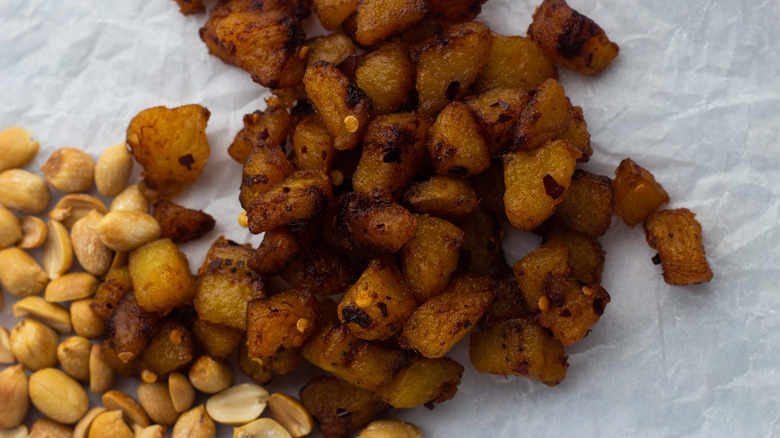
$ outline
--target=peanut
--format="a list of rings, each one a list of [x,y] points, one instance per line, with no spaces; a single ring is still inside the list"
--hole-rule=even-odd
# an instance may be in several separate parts
[[[216,435],[216,426],[214,422],[209,416],[203,406],[199,405],[181,415],[174,426],[171,438],[214,438]]]
[[[122,411],[118,410],[111,410],[100,414],[93,420],[90,427],[89,438],[103,438],[107,437],[114,438],[133,438],[134,436],[131,428],[124,422]]]
[[[30,317],[44,323],[61,334],[67,334],[72,330],[71,319],[66,309],[56,304],[48,302],[42,298],[35,296],[29,296],[15,303],[12,307],[13,315],[18,318],[25,317]]]
[[[410,423],[398,420],[379,420],[371,423],[362,430],[357,438],[424,438],[421,432],[417,427]]]
[[[15,244],[21,240],[23,235],[22,228],[19,219],[9,210],[1,206],[0,207],[0,249],[8,247]]]
[[[72,438],[73,433],[73,429],[69,426],[61,424],[47,418],[40,418],[33,423],[29,433],[29,438]]]
[[[159,238],[161,231],[160,225],[154,217],[144,212],[130,210],[111,211],[97,223],[96,228],[97,233],[101,241],[109,248],[118,251],[130,251]]]
[[[86,298],[73,301],[70,306],[70,318],[74,330],[77,334],[86,338],[93,339],[103,335],[106,331],[106,326],[105,321],[97,316],[91,308],[92,298]]]
[[[68,375],[77,380],[85,382],[89,380],[89,361],[92,344],[88,339],[80,336],[73,336],[64,340],[57,348],[57,358],[62,368]]]
[[[22,167],[30,163],[38,153],[40,146],[39,142],[31,140],[32,134],[26,130],[20,127],[11,127],[0,132],[0,172],[9,169]]]
[[[21,249],[12,247],[0,250],[0,283],[9,293],[21,297],[40,294],[44,289],[49,280],[47,275],[39,264],[29,255]]]
[[[168,389],[168,385],[160,382],[150,383],[143,382],[138,387],[138,399],[142,406],[149,415],[152,421],[164,425],[173,425],[179,417],[179,413],[175,409]]]
[[[169,375],[168,380],[169,393],[175,410],[180,413],[186,411],[191,407],[195,400],[196,393],[194,388],[186,377],[180,373],[174,372]]]
[[[73,261],[73,251],[70,237],[65,226],[52,218],[47,225],[47,237],[44,243],[43,256],[43,266],[46,273],[50,279],[55,279],[66,273],[71,268]]]
[[[60,191],[68,193],[84,192],[90,188],[94,179],[95,161],[89,154],[81,150],[73,148],[63,148],[55,151],[41,168],[49,184],[54,188]]]
[[[97,276],[102,276],[107,272],[111,264],[113,257],[112,251],[102,243],[96,229],[97,224],[104,215],[94,210],[80,219],[74,224],[71,230],[71,238],[74,252],[78,261],[87,272]]]
[[[269,418],[262,418],[234,429],[233,438],[292,438],[292,435],[279,423]]]
[[[288,395],[280,393],[274,393],[269,397],[268,406],[272,416],[279,423],[289,432],[291,436],[296,438],[304,436],[311,433],[314,425],[312,416],[299,401]]]
[[[20,221],[20,224],[22,232],[22,237],[18,244],[19,247],[23,249],[28,249],[37,248],[45,242],[48,234],[48,230],[44,221],[35,216],[23,216]]]
[[[267,404],[269,397],[269,393],[264,388],[252,383],[244,383],[227,389],[209,398],[206,404],[206,410],[211,418],[220,423],[234,425],[239,425],[248,423],[256,419],[261,415]]]
[[[44,297],[46,301],[53,302],[70,301],[89,297],[93,295],[97,289],[99,282],[95,276],[84,272],[76,272],[64,275],[50,282],[45,288]]]
[[[29,409],[28,388],[28,378],[21,364],[6,368],[0,372],[0,400],[2,400],[2,406],[0,409],[0,429],[9,429],[19,426],[24,420]]]
[[[102,196],[114,196],[121,192],[126,186],[131,174],[133,166],[133,160],[132,156],[128,150],[125,142],[121,142],[106,149],[100,156],[97,161],[94,174],[96,187]]]
[[[95,344],[91,346],[89,358],[89,379],[91,392],[97,394],[103,393],[109,390],[113,384],[115,375],[114,371],[109,365],[104,356],[104,349],[102,344]]]
[[[117,195],[111,204],[110,209],[112,211],[130,210],[148,212],[149,210],[149,202],[140,190],[138,184],[134,184],[129,186]]]
[[[29,378],[29,395],[32,402],[39,411],[52,420],[65,424],[74,424],[88,411],[89,401],[87,395],[79,383],[61,371],[53,368],[46,368],[33,373]]]
[[[89,410],[79,421],[76,425],[73,432],[73,438],[87,438],[89,431],[94,420],[97,416],[107,411],[104,407],[96,407]]]
[[[104,405],[107,409],[112,410],[118,409],[122,412],[123,416],[129,423],[143,427],[147,427],[151,424],[148,416],[141,406],[137,401],[127,394],[117,390],[112,390],[103,394],[102,399]]]
[[[85,194],[68,194],[61,199],[48,215],[50,219],[55,220],[63,224],[66,228],[70,229],[76,222],[94,210],[102,214],[106,214],[108,210],[104,203],[94,196]]]
[[[8,330],[4,327],[0,326],[0,364],[10,364],[15,363],[16,359],[12,351],[10,341],[10,336]],[[0,291],[0,297],[2,294]]]
[[[192,365],[189,372],[189,380],[195,388],[207,394],[213,394],[226,389],[230,386],[233,378],[233,374],[229,367],[225,364],[217,361],[206,354],[197,359]]]
[[[59,340],[56,332],[51,328],[40,322],[28,319],[24,319],[19,322],[10,333],[10,342],[12,351],[19,362],[27,368],[34,371],[45,368],[56,366],[57,362],[57,345]]]
[[[51,198],[51,194],[48,186],[43,178],[30,172],[20,169],[9,169],[0,173],[0,203],[9,209],[18,211],[28,214],[40,214],[45,210],[49,203]]]

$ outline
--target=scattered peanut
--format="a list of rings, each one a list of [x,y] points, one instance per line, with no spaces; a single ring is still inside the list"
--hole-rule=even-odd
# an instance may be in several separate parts
[[[74,224],[71,230],[71,240],[76,257],[79,262],[86,271],[97,276],[102,276],[107,272],[111,264],[113,257],[112,251],[102,243],[97,232],[96,227],[99,221],[103,218],[103,214],[93,210]]]
[[[19,247],[23,249],[30,249],[40,247],[45,241],[48,234],[48,230],[44,221],[37,217],[28,215],[21,218],[20,223],[22,233],[22,237],[18,244]]]
[[[168,385],[159,382],[153,383],[148,383],[142,382],[138,387],[138,400],[149,415],[152,421],[164,425],[173,425],[179,417],[179,413],[175,409],[168,390]]]
[[[148,212],[149,210],[149,203],[148,201],[141,192],[137,183],[129,186],[117,195],[111,204],[110,209],[112,211],[130,210]]]
[[[105,358],[102,344],[94,344],[91,348],[89,358],[89,379],[91,392],[97,394],[104,393],[110,389],[114,381],[115,373],[108,363]]]
[[[161,425],[152,425],[145,428],[136,428],[135,434],[135,438],[167,438],[166,428]]]
[[[106,149],[100,156],[97,161],[94,174],[95,182],[98,191],[104,196],[114,196],[120,193],[126,186],[131,174],[133,166],[133,160],[132,156],[128,150],[125,142],[121,142]]]
[[[53,368],[47,368],[34,372],[29,378],[29,398],[39,411],[52,420],[65,424],[74,424],[88,411],[89,401],[86,393],[79,383],[61,371]]]
[[[293,437],[282,425],[270,418],[261,418],[250,423],[244,425],[240,427],[234,428],[233,438],[291,438]]]
[[[33,423],[29,433],[29,438],[72,438],[73,434],[73,427],[58,423],[48,418],[39,418]]]
[[[113,250],[120,251],[130,251],[159,238],[161,231],[160,225],[154,217],[144,212],[130,210],[111,211],[97,223],[96,228],[97,234],[104,245]]]
[[[57,358],[62,368],[68,375],[77,380],[84,382],[89,381],[89,362],[92,345],[88,339],[80,336],[73,336],[64,340],[57,348]]]
[[[395,420],[378,420],[372,422],[359,433],[358,438],[423,438],[421,431],[414,425],[405,421]]]
[[[0,250],[0,282],[7,292],[20,297],[24,297],[41,293],[44,289],[49,280],[47,274],[39,264],[29,255],[24,251],[18,248],[13,247]]]
[[[94,180],[95,161],[87,152],[74,148],[62,148],[55,151],[41,168],[41,169],[50,185],[57,190],[68,193],[74,193],[87,191],[91,186]]]
[[[15,168],[19,168],[24,166],[31,162],[38,153],[40,146],[39,142],[31,140],[32,134],[28,131],[20,127],[10,127],[0,132],[0,171]]]
[[[49,212],[48,217],[53,220],[60,222],[69,229],[79,220],[94,210],[102,214],[106,214],[108,210],[104,203],[94,196],[85,194],[68,194],[59,201],[53,210]]]
[[[186,411],[191,407],[195,400],[196,393],[194,388],[190,383],[187,377],[180,373],[174,372],[169,375],[168,380],[168,387],[170,396],[175,410],[180,413]]]
[[[15,244],[21,240],[23,236],[22,228],[19,219],[9,210],[1,206],[0,207],[0,249],[8,247]]]
[[[8,330],[4,327],[0,326],[0,364],[11,364],[16,361],[15,357],[11,349],[10,339]]]
[[[102,400],[104,405],[107,409],[112,410],[118,409],[122,412],[124,417],[130,424],[134,424],[143,427],[148,427],[151,423],[146,413],[137,401],[127,394],[117,390],[111,390],[102,395]]]
[[[49,203],[51,198],[51,194],[48,186],[43,178],[30,172],[20,169],[9,169],[0,173],[0,203],[9,209],[19,211],[28,214],[40,214],[45,210]]]
[[[127,266],[129,259],[129,252],[116,251],[109,270],[117,269],[122,267]]]
[[[48,302],[42,298],[37,296],[29,296],[15,303],[12,307],[13,315],[17,318],[26,317],[30,317],[44,323],[61,334],[66,334],[72,331],[71,319],[66,309],[56,304]]]
[[[79,335],[91,339],[97,338],[106,332],[106,326],[105,321],[96,315],[90,306],[93,300],[92,297],[78,300],[72,302],[70,306],[70,318],[74,331]]]
[[[2,407],[0,407],[0,429],[9,429],[19,426],[24,420],[29,409],[28,388],[28,379],[22,365],[18,365],[5,368],[0,373],[0,400],[2,400]]]
[[[83,272],[76,272],[64,275],[50,282],[45,288],[44,297],[46,301],[53,302],[70,301],[89,297],[94,294],[99,284],[98,280],[94,275]]]
[[[134,438],[132,430],[123,419],[123,413],[119,410],[109,410],[98,415],[91,424],[88,437],[91,438],[104,438],[108,437],[115,438]]]
[[[10,342],[13,353],[19,362],[27,368],[33,371],[49,367],[57,366],[57,347],[59,339],[57,333],[51,328],[42,323],[35,320],[25,319],[18,322],[10,334]]]
[[[171,438],[214,438],[216,435],[216,426],[213,420],[209,416],[203,406],[199,405],[181,415],[174,426]]]
[[[90,428],[95,418],[99,415],[107,411],[104,407],[96,407],[89,410],[79,421],[76,425],[73,432],[73,438],[87,438]]]
[[[51,218],[47,225],[47,237],[44,244],[43,255],[43,266],[46,273],[50,279],[55,279],[66,273],[71,268],[73,261],[73,251],[70,236],[65,226],[61,223]]]
[[[215,360],[208,355],[204,355],[197,359],[192,365],[189,372],[189,379],[191,384],[197,389],[207,394],[214,394],[228,388],[232,382],[233,374],[229,367],[225,364]]]
[[[275,393],[270,395],[268,403],[268,407],[272,417],[284,427],[289,432],[291,436],[296,438],[304,436],[311,433],[314,425],[312,416],[300,402],[294,398],[288,395],[280,393]]]
[[[206,404],[206,410],[211,418],[220,423],[234,425],[239,425],[248,423],[256,419],[261,415],[267,404],[269,397],[269,393],[262,387],[258,385],[250,383],[244,383],[227,389],[209,398]]]
[[[21,425],[11,429],[0,429],[0,438],[28,438],[28,430],[25,425]]]

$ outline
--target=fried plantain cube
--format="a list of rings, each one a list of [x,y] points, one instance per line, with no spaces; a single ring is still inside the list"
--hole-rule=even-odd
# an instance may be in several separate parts
[[[342,33],[331,33],[331,34],[314,37],[306,41],[306,45],[309,49],[308,54],[307,68],[312,66],[318,61],[325,61],[334,65],[338,65],[349,57],[356,55],[356,49],[354,44],[348,36]]]
[[[138,305],[133,293],[126,293],[118,302],[114,311],[110,317],[108,325],[108,331],[111,342],[111,346],[122,362],[128,363],[139,357],[146,348],[159,329],[160,314],[146,311]]]
[[[525,300],[517,282],[515,278],[508,278],[497,280],[494,298],[487,310],[485,314],[484,323],[479,326],[485,325],[489,326],[495,322],[518,318],[530,318],[534,315],[527,306]]]
[[[403,197],[403,203],[412,211],[419,214],[429,214],[433,216],[451,219],[465,216],[476,210],[479,206],[479,201],[476,193],[467,180],[461,179],[454,179],[438,175],[434,175],[427,180],[414,183],[409,187]]]
[[[460,383],[464,368],[454,360],[447,357],[433,359],[414,354],[409,360],[408,364],[398,372],[391,382],[377,390],[376,394],[383,400],[395,408],[414,408],[422,405],[431,406],[435,403],[440,403],[450,399],[454,396]]]
[[[514,265],[513,272],[524,298],[527,308],[534,314],[539,313],[541,305],[549,304],[549,300],[546,296],[549,290],[564,287],[569,283],[571,271],[568,265],[569,254],[567,248],[557,240],[554,244],[548,243],[526,255]]]
[[[242,172],[242,180],[239,195],[239,202],[244,209],[248,208],[252,201],[262,193],[268,192],[275,185],[294,173],[296,169],[286,156],[283,148],[273,148],[265,144],[257,144],[250,152],[244,164]]]
[[[192,184],[197,181],[210,155],[210,148],[205,131],[210,113],[205,107],[195,104],[170,109],[162,106],[154,107],[143,110],[132,119],[127,130],[127,143],[135,159],[144,169],[142,176],[150,189],[155,189],[165,186],[160,192],[166,197],[176,196],[185,183]]]
[[[323,245],[316,247],[311,247],[303,249],[299,258],[294,261],[280,274],[283,279],[295,287],[305,289],[318,295],[332,295],[342,293],[353,283],[357,276],[346,258],[340,254]]]
[[[194,338],[195,344],[198,350],[204,354],[206,354],[219,361],[223,361],[227,359],[243,340],[244,336],[243,331],[232,327],[207,321],[199,317],[195,316],[189,322],[189,327]]]
[[[130,252],[128,265],[134,288],[134,294],[139,306],[149,312],[167,312],[180,305],[191,302],[194,292],[195,280],[189,269],[189,265],[186,255],[178,249],[170,239],[164,238],[153,241]]]
[[[304,83],[308,97],[322,118],[327,129],[334,136],[334,145],[337,150],[350,150],[357,146],[370,119],[371,109],[371,98],[334,65],[323,61],[319,61],[307,69],[304,78]]]
[[[483,130],[465,103],[458,101],[450,103],[440,112],[431,128],[428,141],[428,151],[434,166],[438,174],[454,178],[463,178],[480,173],[490,165],[491,155]]]
[[[253,6],[243,11],[235,11],[224,17],[217,23],[214,29],[219,44],[224,47],[226,52],[238,66],[250,73],[253,81],[268,88],[287,88],[300,84],[305,70],[305,60],[301,53],[305,35],[299,19],[287,11],[273,9],[259,10]]]
[[[644,224],[644,228],[646,239],[650,247],[657,250],[665,282],[672,285],[700,284],[710,281],[713,275],[706,258],[702,238],[702,229],[700,224],[695,218],[695,214],[686,208],[660,211],[649,215]]]
[[[493,42],[486,64],[477,79],[474,86],[476,92],[481,93],[497,87],[506,87],[529,90],[539,87],[547,79],[558,79],[557,69],[553,60],[534,40],[520,36],[506,36],[491,32]]]
[[[610,41],[603,29],[591,19],[570,8],[564,0],[544,0],[534,13],[532,22],[527,31],[529,37],[534,40],[561,65],[567,68],[586,75],[594,75],[605,69],[618,54],[619,50],[618,45]]]
[[[503,253],[502,242],[504,232],[494,217],[488,211],[478,209],[471,214],[455,220],[455,224],[465,232],[465,236],[459,262],[459,268],[480,275],[488,275],[494,278],[501,278],[509,274],[510,270]]]
[[[396,203],[388,193],[380,189],[375,189],[367,193],[351,192],[341,198],[334,222],[335,227],[334,233],[337,238],[344,238],[355,250],[378,254],[393,254],[414,237],[415,220],[411,212]]]
[[[446,220],[426,215],[415,215],[417,223],[415,230],[414,238],[402,248],[400,254],[404,277],[409,285],[414,291],[417,301],[424,302],[441,292],[449,283],[451,276],[458,267],[458,262],[465,235],[462,230]]]
[[[587,124],[584,118],[582,107],[577,106],[571,106],[571,124],[568,130],[555,138],[568,141],[572,146],[581,151],[582,157],[577,161],[580,163],[588,162],[593,152],[590,142],[590,135],[587,129]]]
[[[180,370],[188,365],[194,358],[194,345],[191,333],[183,323],[170,319],[166,319],[161,322],[159,330],[137,361],[136,367],[142,371],[147,370],[152,371],[159,379],[165,379],[172,372]]]
[[[401,347],[407,349],[413,349],[426,357],[433,358],[443,357],[459,340],[466,336],[481,317],[490,304],[494,294],[493,280],[486,276],[480,276],[465,274],[452,280],[444,291],[425,302],[409,317],[399,340]]]
[[[523,109],[514,128],[512,144],[512,150],[532,150],[541,146],[547,141],[555,138],[567,132],[572,122],[572,112],[570,103],[562,86],[554,79],[547,79],[539,87],[531,91],[531,98]]]
[[[200,210],[196,210],[187,208],[167,200],[160,200],[155,203],[153,207],[153,215],[160,225],[162,238],[169,238],[175,243],[183,243],[188,241],[195,240],[210,232],[214,227],[216,222],[212,216]]]
[[[132,279],[127,265],[122,267],[111,269],[106,275],[103,281],[98,287],[90,306],[93,312],[104,321],[108,321],[125,294],[133,291]]]
[[[322,26],[327,30],[332,30],[338,27],[354,11],[358,4],[358,0],[313,0],[313,7]]]
[[[212,245],[203,263],[198,272],[198,279],[195,293],[194,306],[200,318],[212,323],[221,324],[241,330],[246,330],[246,314],[247,304],[250,300],[266,296],[267,288],[260,275],[250,269],[246,264],[253,253],[251,246],[247,245],[241,245],[220,236]]]
[[[492,41],[490,31],[485,25],[475,22],[466,22],[450,26],[444,35],[426,40],[413,48],[413,59],[417,62],[416,87],[419,98],[419,111],[428,114],[436,114],[450,102],[464,97],[487,61]]]
[[[488,168],[481,173],[470,178],[470,182],[476,194],[479,201],[479,206],[498,218],[506,218],[506,211],[504,203],[504,194],[506,190],[504,179],[504,172],[502,159],[498,158],[494,158]]]
[[[370,391],[374,391],[390,382],[400,369],[404,367],[407,361],[406,354],[400,350],[390,349],[358,338],[345,326],[331,323],[323,325],[321,329],[304,344],[300,351],[304,358],[316,366],[356,386]]]
[[[554,213],[556,208],[562,201],[571,181],[577,159],[582,155],[564,140],[554,140],[533,151],[520,151],[506,154],[504,158],[504,177],[506,188],[504,199],[506,215],[513,226],[523,231],[533,230]]]
[[[616,176],[613,181],[615,208],[615,213],[622,218],[626,225],[632,227],[641,222],[662,205],[669,202],[669,197],[667,193],[650,172],[640,166],[629,158],[625,158],[619,165],[615,172]]]
[[[484,131],[484,138],[488,146],[489,154],[492,156],[502,152],[512,139],[514,126],[521,112],[530,98],[526,92],[517,88],[497,87],[467,98],[464,101]]]
[[[266,298],[259,298],[251,300],[248,304],[246,316],[247,324],[247,341],[249,356],[255,358],[269,358],[280,352],[290,349],[298,349],[306,339],[318,330],[321,319],[321,314],[318,303],[313,294],[305,290],[292,289]]]
[[[294,370],[304,363],[303,357],[295,350],[289,349],[276,354],[271,357],[263,359],[249,357],[247,344],[245,340],[240,342],[239,349],[237,353],[237,361],[239,369],[252,380],[259,385],[264,385],[270,381],[274,375],[282,375]]]
[[[391,36],[399,34],[423,21],[428,15],[428,6],[426,0],[360,0],[355,11],[356,41],[363,46],[370,46]]]
[[[374,116],[392,113],[408,103],[410,92],[414,89],[416,68],[410,57],[407,45],[397,41],[392,41],[382,45],[376,50],[368,53],[359,59],[355,74],[356,85],[364,91],[371,100],[373,109],[372,113]]]
[[[269,191],[259,194],[247,208],[247,214],[249,230],[252,234],[257,234],[283,226],[294,226],[303,224],[321,217],[333,201],[333,190],[329,176],[319,170],[301,170],[294,173],[272,187]]]
[[[316,419],[325,438],[345,438],[350,437],[370,422],[378,415],[390,407],[371,392],[356,387],[335,377],[325,376],[315,376],[302,388],[299,394],[300,399],[304,406]]]
[[[555,214],[556,219],[563,225],[577,232],[594,237],[603,236],[609,227],[611,222],[612,213],[614,209],[612,180],[608,177],[594,174],[577,168],[572,177],[571,184],[566,192],[563,200],[557,208]]]
[[[368,126],[363,141],[362,155],[353,176],[352,183],[354,190],[360,192],[369,192],[375,189],[381,189],[390,194],[394,199],[398,199],[421,168],[426,154],[425,144],[429,125],[426,119],[411,113],[399,113],[375,118]]]
[[[600,283],[605,261],[605,253],[597,238],[582,234],[563,226],[556,222],[549,229],[545,234],[545,241],[556,239],[563,243],[569,251],[570,256],[568,262],[573,277],[578,281],[585,284]]]
[[[267,108],[262,111],[256,111],[243,117],[243,128],[237,133],[228,149],[228,154],[237,162],[243,164],[255,146],[264,145],[273,148],[283,148],[291,129],[291,119],[287,108],[277,98],[269,98],[267,102]]]
[[[372,260],[355,284],[346,291],[337,309],[339,318],[352,332],[356,337],[367,340],[385,340],[400,332],[407,318],[417,307],[417,302],[413,293],[406,284],[393,258],[387,257]]]
[[[563,344],[548,333],[538,322],[527,319],[517,318],[498,321],[490,326],[474,332],[469,339],[469,356],[474,367],[480,372],[501,375],[518,375],[532,378],[551,386],[559,384],[565,377],[568,364]]]
[[[263,239],[258,248],[250,257],[247,264],[251,269],[261,275],[269,276],[279,274],[299,257],[304,250],[293,233],[283,227],[264,232]]]
[[[244,10],[252,4],[251,0],[220,0],[210,10],[209,17],[203,27],[199,31],[199,35],[201,39],[206,45],[210,54],[214,55],[227,64],[234,65],[236,64],[232,57],[228,52],[228,48],[222,45],[217,35],[216,30],[217,26],[228,16],[234,12]]]
[[[316,113],[312,113],[299,121],[296,125],[291,139],[295,166],[299,170],[318,170],[329,174],[335,165],[337,154],[334,144],[333,138],[326,128],[320,116]]]
[[[432,13],[443,21],[455,22],[459,22],[467,20],[473,20],[481,11],[482,5],[488,0],[428,0]]]
[[[173,0],[178,4],[180,8],[180,12],[184,15],[188,15],[201,13],[205,13],[205,8],[203,4],[202,0]]]

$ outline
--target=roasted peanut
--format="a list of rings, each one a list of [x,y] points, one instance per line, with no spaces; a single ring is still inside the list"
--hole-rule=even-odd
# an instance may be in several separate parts
[[[98,279],[92,274],[81,272],[76,272],[64,275],[50,282],[45,288],[44,297],[46,301],[52,302],[71,301],[89,297],[94,294],[99,284]]]
[[[234,428],[233,438],[262,438],[266,437],[283,438],[292,438],[292,435],[280,423],[269,418],[261,418],[240,427]]]
[[[44,323],[61,334],[67,334],[72,330],[71,319],[66,309],[56,304],[48,302],[42,298],[35,296],[29,296],[15,303],[12,307],[13,315],[18,318],[25,317],[30,317]]]
[[[19,169],[10,169],[0,173],[0,202],[7,208],[29,214],[40,214],[45,210],[49,203],[51,198],[51,194],[49,188],[44,179],[39,176],[27,171]]]
[[[19,247],[25,249],[37,248],[45,242],[48,234],[48,230],[44,221],[37,217],[33,216],[23,216],[20,221],[22,237],[18,244]]]
[[[112,211],[130,210],[148,212],[149,210],[149,202],[140,190],[138,184],[133,184],[126,188],[116,196],[111,204],[110,209]]]
[[[106,149],[100,156],[97,161],[94,174],[95,182],[98,191],[104,196],[114,196],[120,193],[126,186],[131,174],[133,166],[133,159],[124,141]]]
[[[211,418],[220,423],[234,425],[239,425],[248,423],[256,419],[261,415],[267,404],[269,397],[269,393],[262,387],[258,385],[250,383],[243,383],[229,388],[209,398],[206,404],[206,410]]]
[[[207,394],[213,394],[227,389],[230,385],[233,378],[233,374],[229,367],[225,364],[215,360],[208,355],[204,355],[197,360],[192,365],[189,372],[189,380],[195,388]]]
[[[135,428],[135,438],[167,438],[166,428],[161,425],[152,425],[145,428]]]
[[[199,405],[181,415],[174,426],[171,438],[214,438],[216,435],[216,426],[214,422],[209,416],[203,406]]]
[[[104,245],[113,250],[120,251],[131,251],[160,237],[161,229],[160,225],[154,217],[144,212],[129,210],[121,210],[119,211],[112,211],[105,215],[96,225],[97,234]]]
[[[1,206],[0,207],[0,249],[5,248],[14,244],[15,244],[21,240],[23,236],[23,231],[19,219],[9,210]]]
[[[89,358],[89,379],[91,392],[98,394],[103,393],[110,389],[113,384],[115,375],[115,371],[111,368],[104,355],[104,348],[102,344],[95,344],[91,346]]]
[[[38,152],[40,147],[40,143],[36,141],[31,140],[32,134],[28,131],[20,127],[10,127],[0,132],[0,172],[10,169],[23,167],[32,161]]]
[[[405,421],[395,420],[378,420],[371,423],[367,426],[359,433],[358,438],[423,438],[421,431],[414,425]]]
[[[164,425],[173,425],[179,417],[179,413],[175,409],[168,389],[168,385],[159,382],[151,383],[142,382],[138,387],[138,399],[141,405],[149,415],[152,421]]]
[[[46,368],[33,373],[29,378],[29,395],[32,402],[39,411],[52,420],[65,424],[74,424],[88,411],[89,401],[86,393],[79,383],[61,371],[53,368]]]
[[[44,417],[38,419],[33,423],[29,433],[29,438],[72,438],[73,434],[73,428]]]
[[[47,223],[47,237],[44,244],[43,255],[43,266],[46,273],[50,279],[55,279],[66,273],[71,268],[73,261],[73,251],[70,236],[65,226],[61,223],[52,219]]]
[[[10,429],[6,429],[0,430],[0,438],[29,438],[27,426],[23,425]]]
[[[64,340],[57,348],[57,358],[61,366],[66,373],[73,378],[80,381],[85,382],[89,380],[89,362],[92,345],[88,339],[80,336],[73,336]]]
[[[268,407],[272,417],[288,431],[292,437],[296,438],[308,435],[312,430],[314,425],[312,416],[300,402],[294,398],[288,395],[280,393],[275,393],[270,395],[268,402]]]
[[[127,394],[117,390],[111,390],[102,395],[102,400],[104,405],[107,409],[112,410],[119,409],[122,413],[124,418],[131,424],[146,427],[151,424],[149,419],[146,413],[137,401]]]
[[[92,424],[95,418],[99,415],[107,411],[104,407],[96,407],[89,410],[79,421],[76,425],[73,432],[73,438],[87,438]]]
[[[74,148],[63,148],[55,151],[41,168],[49,184],[54,188],[60,191],[68,193],[83,192],[88,190],[91,186],[94,179],[95,160],[87,153],[81,150]]]
[[[12,351],[10,341],[10,336],[8,330],[4,327],[0,326],[0,364],[10,364],[15,363],[16,359]],[[2,294],[0,291],[0,297]]]
[[[91,308],[92,298],[86,298],[73,301],[70,306],[70,320],[74,330],[77,334],[86,338],[93,339],[103,335],[106,331],[106,325],[104,320],[97,316]]]
[[[39,294],[43,291],[49,280],[48,276],[41,266],[30,255],[18,248],[13,247],[0,250],[0,282],[7,292],[17,296],[22,297]]]
[[[71,240],[76,257],[79,262],[86,271],[97,276],[101,276],[105,274],[110,266],[113,258],[113,252],[101,242],[96,228],[98,223],[104,216],[100,213],[94,210],[80,219],[74,224],[71,230]]]
[[[28,386],[28,378],[21,364],[14,366],[8,367],[0,372],[0,400],[2,400],[2,406],[0,409],[0,429],[9,429],[19,426],[24,420],[29,409]]]
[[[106,437],[117,438],[134,438],[132,430],[123,419],[123,413],[119,410],[109,410],[98,415],[91,424],[88,437],[91,438],[102,438]]]
[[[55,220],[63,224],[66,228],[70,229],[76,222],[94,210],[102,214],[106,214],[108,210],[104,203],[96,197],[85,194],[68,194],[61,199],[48,215],[50,219]]]
[[[168,388],[172,403],[176,411],[180,413],[186,411],[191,407],[195,400],[196,393],[194,388],[189,381],[187,377],[180,373],[173,372],[168,376]]]
[[[28,319],[20,320],[10,334],[10,344],[14,355],[19,362],[27,368],[33,371],[49,367],[57,366],[57,347],[59,339],[57,333],[51,328],[40,322]]]

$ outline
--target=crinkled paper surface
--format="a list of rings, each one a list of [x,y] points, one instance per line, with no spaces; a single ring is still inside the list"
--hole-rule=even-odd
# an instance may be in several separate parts
[[[640,228],[630,229],[615,217],[610,231],[602,240],[608,255],[603,284],[613,297],[602,319],[582,342],[568,349],[570,366],[565,382],[552,389],[529,379],[481,375],[472,369],[464,341],[450,354],[467,368],[457,396],[430,412],[424,408],[388,414],[418,424],[427,437],[604,436],[780,436],[780,143],[780,3],[775,0],[659,0],[634,2],[570,0],[571,6],[595,20],[621,48],[619,58],[599,77],[584,77],[562,70],[560,79],[573,103],[583,107],[595,151],[587,170],[612,176],[619,161],[628,156],[654,173],[672,197],[671,207],[687,207],[697,213],[714,278],[708,285],[672,288],[664,283]],[[148,106],[201,103],[212,111],[207,132],[214,152],[200,181],[177,200],[187,206],[205,209],[218,220],[217,229],[202,242],[185,245],[193,270],[201,263],[210,242],[219,235],[256,245],[260,239],[237,226],[240,167],[224,153],[245,114],[263,108],[267,93],[244,72],[209,56],[197,33],[206,16],[183,17],[171,0],[80,1],[4,0],[0,3],[0,129],[17,124],[29,129],[43,147],[29,169],[36,171],[54,150],[63,147],[82,147],[97,157],[103,149],[122,140],[131,117]],[[499,33],[524,35],[537,2],[528,0],[490,0],[479,19]],[[510,264],[535,247],[536,239],[511,235],[505,243]],[[305,379],[303,370],[270,383],[269,390],[296,394]],[[15,323],[9,307],[15,299],[6,293],[1,325],[11,328]]]

